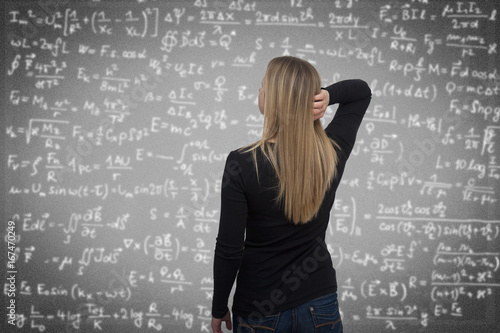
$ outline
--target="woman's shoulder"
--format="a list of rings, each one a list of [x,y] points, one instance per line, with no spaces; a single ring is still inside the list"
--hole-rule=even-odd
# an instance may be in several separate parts
[[[250,163],[253,163],[253,156],[252,152],[247,148],[249,147],[240,147],[240,148],[230,151],[227,157],[227,161],[235,161],[242,165]]]

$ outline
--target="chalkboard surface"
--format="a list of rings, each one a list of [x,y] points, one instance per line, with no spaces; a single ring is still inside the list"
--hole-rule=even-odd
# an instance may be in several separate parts
[[[228,152],[260,138],[263,119],[257,108],[257,94],[268,61],[275,56],[292,55],[311,61],[321,73],[324,86],[343,79],[361,78],[371,86],[373,97],[337,195],[326,239],[338,274],[340,304],[346,332],[500,332],[500,97],[498,1],[428,1],[308,0],[268,1],[225,0],[157,1],[87,1],[39,0],[2,2],[2,107],[1,111],[2,237],[2,332],[210,332],[213,252],[218,225],[222,169]],[[329,123],[336,110],[332,105],[322,121]]]

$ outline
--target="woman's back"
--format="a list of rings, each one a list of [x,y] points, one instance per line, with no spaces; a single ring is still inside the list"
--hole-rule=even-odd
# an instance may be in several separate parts
[[[241,228],[246,230],[243,255],[238,276],[236,292],[232,310],[239,315],[249,315],[254,311],[268,315],[305,302],[312,297],[317,297],[336,290],[335,271],[332,266],[329,253],[324,242],[324,238],[338,183],[336,178],[326,193],[316,217],[304,224],[292,224],[282,211],[276,208],[277,178],[273,168],[267,159],[261,152],[256,153],[259,166],[259,181],[256,174],[251,152],[233,151],[228,158],[229,163],[235,165],[234,174],[229,176],[232,184],[225,190],[224,196],[228,196],[222,209],[232,216],[239,216],[242,220],[234,226],[233,235],[243,235]],[[341,159],[338,163],[340,174],[346,161]],[[231,256],[231,250],[223,255]],[[327,281],[319,285],[316,281]],[[238,247],[231,249],[238,251]],[[240,191],[243,187],[245,192]]]

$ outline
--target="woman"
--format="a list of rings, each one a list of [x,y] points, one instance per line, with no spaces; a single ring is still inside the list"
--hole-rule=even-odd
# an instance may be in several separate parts
[[[212,312],[212,332],[220,332],[223,320],[229,330],[234,328],[234,332],[342,332],[342,324],[338,310],[336,274],[324,239],[335,194],[347,160],[355,142],[356,134],[371,98],[370,87],[362,80],[345,80],[321,89],[319,75],[314,67],[306,61],[292,57],[280,57],[270,60],[259,93],[259,108],[264,117],[263,138],[252,145],[232,152],[228,155],[223,176],[221,199],[221,214],[214,261],[214,290]],[[325,130],[318,119],[323,116],[327,106],[336,103],[340,104],[335,116]],[[236,275],[237,281],[233,304],[233,323],[227,303]]]

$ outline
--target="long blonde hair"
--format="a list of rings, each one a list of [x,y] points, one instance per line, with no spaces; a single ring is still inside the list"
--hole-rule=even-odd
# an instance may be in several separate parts
[[[252,151],[256,169],[258,175],[258,169],[256,155],[256,149],[260,148],[275,170],[279,181],[277,201],[284,211],[286,217],[295,224],[305,224],[317,215],[325,194],[337,172],[336,166],[337,160],[337,154],[333,146],[339,147],[326,134],[319,120],[313,120],[313,97],[321,91],[321,79],[316,69],[307,61],[293,57],[285,56],[274,58],[269,62],[264,79],[264,122],[262,139],[247,147],[245,151]],[[275,144],[271,145],[269,140],[274,140]]]

